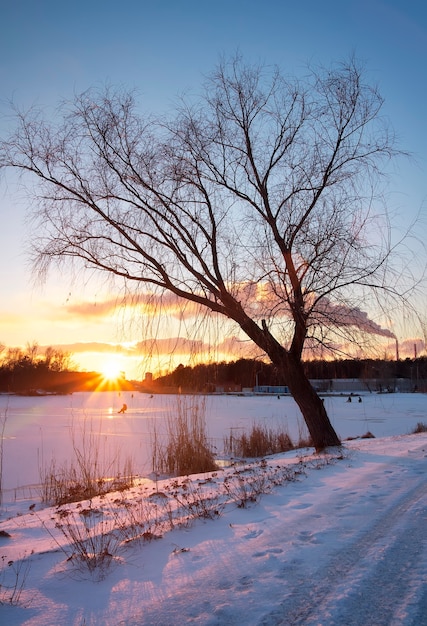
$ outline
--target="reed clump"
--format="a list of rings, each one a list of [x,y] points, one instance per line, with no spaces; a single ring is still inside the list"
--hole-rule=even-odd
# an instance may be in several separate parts
[[[205,418],[206,408],[206,399],[198,396],[178,396],[174,405],[168,413],[166,421],[166,434],[161,435],[155,430],[153,440],[153,455],[152,459],[153,471],[157,474],[180,476],[215,471],[217,467],[214,454],[207,435]]]
[[[247,458],[256,458],[286,452],[296,448],[309,446],[309,440],[301,440],[296,446],[292,441],[288,433],[281,429],[273,429],[263,425],[254,424],[249,433],[245,432],[236,435],[232,428],[230,434],[224,440],[224,450],[226,455],[234,457]]]
[[[413,433],[411,434],[417,434],[427,432],[427,423],[423,422],[418,422],[411,432]]]

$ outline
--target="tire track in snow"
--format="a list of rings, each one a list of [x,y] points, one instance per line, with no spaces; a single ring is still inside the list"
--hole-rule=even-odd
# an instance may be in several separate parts
[[[427,578],[427,485],[424,476],[383,511],[382,515],[372,527],[367,529],[365,534],[329,560],[308,580],[301,572],[295,576],[292,592],[273,612],[263,618],[259,626],[296,626],[300,625],[345,626],[427,626],[427,591],[425,586]]]

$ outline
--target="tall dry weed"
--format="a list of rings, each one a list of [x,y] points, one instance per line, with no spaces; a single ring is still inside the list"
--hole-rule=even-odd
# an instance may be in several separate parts
[[[107,444],[106,438],[102,433],[101,425],[95,430],[93,420],[84,420],[77,429],[73,424],[70,430],[73,452],[72,460],[59,465],[54,457],[47,466],[42,458],[39,469],[40,479],[40,494],[43,502],[58,505],[89,499],[113,491],[126,489],[132,486],[135,475],[132,458],[127,457],[122,461],[119,449],[111,449]]]
[[[159,433],[157,429],[154,430],[152,443],[153,451],[152,457],[153,465],[153,471],[157,474],[163,474],[177,476],[213,471],[217,468],[214,455],[207,435],[205,418],[206,410],[206,399],[199,396],[177,396],[174,404],[169,411],[166,420],[166,434]]]

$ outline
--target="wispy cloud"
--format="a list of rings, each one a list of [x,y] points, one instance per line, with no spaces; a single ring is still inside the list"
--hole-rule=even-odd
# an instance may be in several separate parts
[[[235,336],[226,339],[214,345],[203,341],[174,336],[175,337],[154,338],[132,343],[81,342],[56,344],[50,347],[77,355],[83,353],[116,354],[132,357],[150,357],[158,355],[187,355],[193,357],[197,355],[204,356],[218,354],[222,358],[228,355],[233,358],[240,358],[256,356],[259,351],[251,341],[239,339]],[[41,351],[45,350],[48,346],[38,346]]]
[[[136,349],[140,354],[149,355],[154,353],[167,354],[202,354],[208,349],[208,345],[200,340],[194,340],[181,337],[170,337],[166,338],[158,338],[148,339],[141,341],[136,344]]]
[[[66,305],[65,309],[68,314],[74,317],[89,318],[101,318],[113,315],[119,310],[126,310],[139,309],[140,314],[152,317],[161,315],[173,317],[179,320],[183,320],[195,317],[201,312],[200,306],[177,297],[173,294],[165,294],[144,294],[130,295],[123,297],[114,297],[99,301],[84,301]],[[345,304],[337,304],[325,298],[316,303],[315,319],[317,323],[343,328],[348,327],[356,328],[363,332],[384,337],[394,338],[394,333],[369,318],[368,313],[357,307],[351,307]],[[241,301],[247,307],[248,313],[256,318],[268,315],[274,308],[283,318],[289,318],[289,312],[280,305],[280,300],[271,287],[266,284],[247,282],[236,286]],[[192,349],[192,345],[186,347]],[[173,340],[167,339],[168,343]]]
[[[114,313],[120,305],[117,300],[107,300],[99,302],[80,302],[72,304],[65,304],[65,312],[69,315],[79,318],[93,318],[104,317]]]
[[[98,342],[76,342],[74,343],[66,343],[56,344],[50,347],[75,354],[88,353],[114,353],[121,354],[125,356],[135,356],[135,349],[130,346],[118,343],[118,344]],[[40,346],[40,351],[45,349],[49,346]]]
[[[140,313],[150,316],[164,314],[180,319],[193,317],[200,312],[200,307],[194,303],[185,300],[169,293],[161,295],[148,293],[113,297],[105,300],[83,301],[72,303],[67,301],[64,309],[67,314],[74,317],[91,318],[110,316],[120,310],[126,310],[139,309]]]

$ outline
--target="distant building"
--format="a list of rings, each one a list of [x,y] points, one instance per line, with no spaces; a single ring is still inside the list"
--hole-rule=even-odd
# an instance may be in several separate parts
[[[414,391],[414,387],[409,379],[399,378],[364,379],[350,378],[348,379],[315,379],[310,380],[311,384],[318,393],[338,393],[383,392],[409,392]]]
[[[253,391],[254,393],[277,394],[289,394],[289,388],[286,386],[276,386],[262,385],[258,385],[254,387]]]

